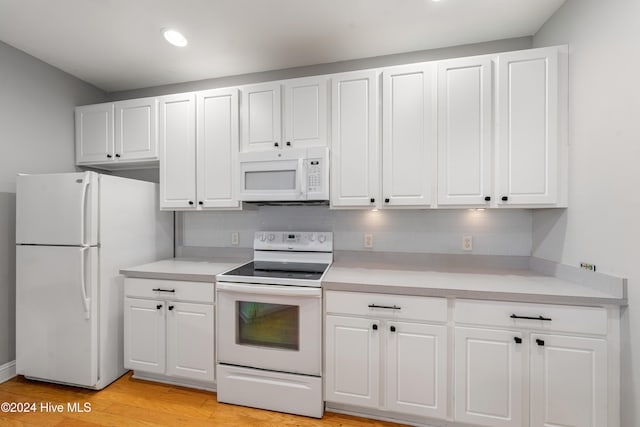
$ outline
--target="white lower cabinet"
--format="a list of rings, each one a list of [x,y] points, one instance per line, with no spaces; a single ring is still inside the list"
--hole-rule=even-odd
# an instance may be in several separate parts
[[[345,305],[353,305],[351,312],[346,315],[330,314],[326,315],[325,376],[325,399],[330,402],[434,418],[445,418],[447,413],[447,327],[443,324],[433,324],[424,322],[446,322],[446,300],[442,298],[410,298],[387,295],[328,291],[326,301],[327,313],[344,311]]]
[[[209,283],[174,281],[126,278],[125,284],[124,353],[124,363],[126,368],[144,373],[157,374],[164,377],[192,380],[209,383],[214,382],[214,323],[213,284]]]

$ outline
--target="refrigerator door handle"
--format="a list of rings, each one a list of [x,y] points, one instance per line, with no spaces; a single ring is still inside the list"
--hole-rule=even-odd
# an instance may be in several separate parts
[[[81,279],[80,283],[81,287],[81,295],[84,308],[85,315],[85,319],[90,319],[90,300],[87,296],[86,283],[85,271],[86,257],[85,255],[89,247],[82,247],[80,251],[81,260],[80,265],[80,273]]]
[[[83,184],[81,202],[81,212],[80,216],[81,222],[80,220],[81,234],[80,232],[81,244],[83,246],[87,246],[85,233],[86,211],[86,202],[88,190],[90,183],[90,172],[85,172],[85,175],[83,179]]]

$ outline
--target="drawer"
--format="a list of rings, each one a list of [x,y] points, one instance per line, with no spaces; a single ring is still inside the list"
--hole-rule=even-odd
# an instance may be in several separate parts
[[[365,316],[369,317],[414,320],[437,322],[447,322],[447,300],[443,298],[421,297],[385,294],[336,291],[327,291],[325,295],[327,313],[332,313]]]
[[[607,331],[607,314],[606,309],[599,307],[591,307],[535,304],[489,301],[482,301],[458,299],[455,303],[454,318],[456,323],[524,329],[606,335]],[[532,317],[537,318],[541,316],[549,320],[527,319],[512,318],[513,315],[521,317]]]
[[[214,302],[214,283],[150,279],[130,278],[125,278],[125,296],[136,298],[155,299],[212,303]]]

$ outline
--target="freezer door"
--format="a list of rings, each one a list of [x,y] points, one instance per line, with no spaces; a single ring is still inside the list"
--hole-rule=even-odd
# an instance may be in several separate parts
[[[16,368],[18,373],[30,377],[89,387],[96,386],[98,378],[98,247],[16,246]]]
[[[21,244],[62,245],[96,245],[98,241],[98,174],[94,172],[32,175],[17,175],[16,223],[16,243]]]

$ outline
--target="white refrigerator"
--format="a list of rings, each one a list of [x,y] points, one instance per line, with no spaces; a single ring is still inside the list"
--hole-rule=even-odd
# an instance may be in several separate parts
[[[159,211],[158,184],[88,172],[74,173],[31,175],[18,175],[16,209],[16,371],[28,378],[95,389],[102,389],[126,372],[123,365],[123,277],[117,272],[121,269],[173,256],[173,213]]]

